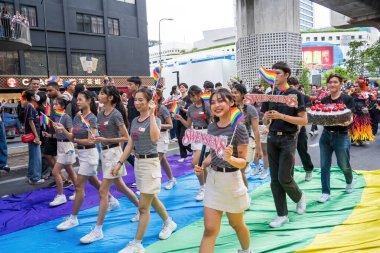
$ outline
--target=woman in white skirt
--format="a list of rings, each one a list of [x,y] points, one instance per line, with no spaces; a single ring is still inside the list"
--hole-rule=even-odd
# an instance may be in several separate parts
[[[197,164],[194,169],[197,174],[202,174],[206,167],[210,166],[206,182],[206,188],[204,202],[204,224],[205,228],[199,252],[204,253],[214,252],[215,242],[219,232],[223,212],[226,212],[230,224],[236,233],[242,249],[237,252],[243,253],[250,253],[250,232],[244,221],[243,215],[245,210],[250,206],[250,198],[247,187],[244,184],[241,172],[246,166],[246,162],[248,146],[248,133],[246,128],[242,123],[237,124],[235,134],[231,143],[234,129],[231,128],[230,110],[234,103],[232,95],[227,89],[222,88],[214,92],[211,97],[211,108],[215,121],[208,126],[208,134],[216,136],[226,136],[229,144],[224,151],[224,159],[218,157],[212,148],[210,155],[205,160],[200,168]]]
[[[164,222],[163,228],[159,234],[159,238],[163,240],[169,238],[173,231],[175,231],[177,224],[169,217],[165,207],[157,196],[161,189],[161,172],[160,163],[157,150],[157,143],[160,137],[160,133],[161,123],[159,118],[155,116],[156,103],[152,100],[153,95],[152,91],[147,88],[140,88],[135,95],[135,107],[140,112],[140,116],[135,118],[131,124],[131,138],[118,162],[111,172],[114,175],[119,174],[122,169],[122,164],[134,149],[135,151],[135,164],[134,168],[137,187],[141,194],[139,202],[140,219],[135,237],[126,247],[118,253],[126,253],[145,252],[142,245],[142,241],[149,223],[150,217],[150,206],[154,208]]]
[[[79,225],[79,222],[77,217],[85,197],[85,193],[84,189],[87,181],[98,190],[99,190],[101,182],[99,180],[97,176],[97,172],[99,156],[98,152],[94,144],[89,144],[91,137],[96,135],[97,123],[97,108],[93,97],[92,96],[90,91],[86,90],[79,93],[77,97],[77,103],[78,109],[82,112],[80,115],[76,115],[73,120],[73,129],[72,133],[68,132],[61,123],[56,126],[57,130],[62,131],[69,140],[77,144],[79,167],[75,188],[74,201],[74,205],[70,216],[57,226],[57,230],[61,231],[68,230]],[[109,195],[109,205],[108,210],[111,210],[119,206],[119,201],[110,194]],[[89,128],[83,125],[82,118],[89,123]]]
[[[57,190],[57,194],[52,202],[48,204],[53,207],[61,205],[67,202],[67,198],[63,193],[63,180],[61,170],[63,168],[65,169],[69,177],[74,185],[76,182],[76,175],[73,169],[72,165],[76,160],[75,156],[75,152],[73,143],[68,140],[64,133],[56,128],[58,123],[70,133],[71,133],[73,127],[71,118],[68,114],[64,113],[61,115],[56,114],[55,120],[58,122],[54,122],[53,125],[56,129],[55,137],[57,140],[57,157],[56,162],[53,168],[52,173],[55,179]],[[54,111],[60,110],[64,110],[66,107],[66,101],[62,98],[56,98],[53,102],[53,107]],[[54,136],[50,136],[51,138]]]
[[[188,128],[192,128],[196,131],[207,133],[207,128],[211,121],[211,112],[209,103],[205,103],[203,99],[201,98],[202,92],[201,88],[195,85],[194,85],[189,88],[188,94],[190,99],[193,103],[188,109],[187,116],[187,120],[184,120],[182,116],[178,114],[174,115],[175,120],[180,120],[182,124]],[[205,170],[203,173],[197,175],[200,185],[200,189],[195,199],[198,201],[203,201],[205,192],[204,186],[206,181],[207,173]],[[201,152],[202,147],[202,143],[191,143],[191,147],[193,151],[193,156],[192,163],[193,169],[197,163],[198,164]]]
[[[160,139],[157,143],[157,149],[161,166],[163,168],[169,179],[167,183],[164,188],[167,190],[171,190],[177,183],[177,182],[173,175],[170,164],[167,162],[166,154],[168,151],[170,140],[169,134],[169,130],[173,128],[173,122],[172,122],[169,110],[164,106],[160,104],[162,104],[163,96],[161,91],[157,89],[156,93],[157,97],[158,97],[156,115],[161,121]]]
[[[86,244],[102,239],[103,235],[102,227],[108,207],[109,190],[112,184],[115,184],[118,191],[122,193],[136,206],[138,206],[138,199],[131,189],[127,187],[121,177],[127,174],[124,164],[118,174],[112,174],[111,171],[114,166],[118,163],[118,158],[122,155],[122,150],[120,144],[129,140],[129,135],[126,126],[126,115],[124,106],[122,103],[118,90],[113,86],[103,86],[98,97],[100,103],[104,104],[104,108],[97,116],[98,131],[100,136],[98,137],[91,136],[89,143],[90,144],[102,143],[101,161],[102,163],[103,180],[101,183],[99,191],[100,203],[97,222],[95,228],[91,232],[80,239],[80,242]]]

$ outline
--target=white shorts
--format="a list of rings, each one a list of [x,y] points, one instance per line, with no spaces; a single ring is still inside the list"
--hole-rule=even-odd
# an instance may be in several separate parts
[[[160,138],[157,143],[157,152],[160,153],[164,153],[166,154],[169,148],[169,132],[167,131],[163,131],[165,132],[160,132]]]
[[[209,169],[206,181],[205,189],[204,206],[216,210],[231,213],[242,213],[249,208],[251,201],[248,190],[244,184],[242,177],[241,171],[231,172],[227,173],[219,172]]]
[[[194,151],[201,151],[202,149],[203,144],[201,143],[191,143],[191,149]],[[192,130],[199,132],[208,134],[207,133],[207,129],[202,129],[198,130],[194,129]],[[207,149],[208,150],[209,150],[208,146]]]
[[[117,163],[120,159],[123,152],[120,146],[112,148],[103,150],[101,154],[102,158],[101,160],[102,164],[103,178],[109,179],[118,178],[127,175],[127,172],[125,167],[123,163],[122,167],[121,165],[118,175],[114,176],[111,175],[111,171],[112,169]]]
[[[137,188],[141,193],[150,194],[158,194],[161,189],[161,180],[162,176],[159,158],[151,158],[141,159],[135,158],[134,170]]]
[[[254,139],[251,135],[249,138],[248,151],[247,158],[247,162],[252,162],[254,160],[256,144]]]
[[[264,130],[266,126],[264,125],[259,125],[260,137],[261,144],[262,143],[267,143],[267,139],[268,135],[267,132],[265,135]]]
[[[99,162],[99,156],[98,152],[96,148],[93,148],[89,149],[78,149],[79,170],[77,174],[90,177],[92,176],[96,176],[97,174],[97,170]]]
[[[76,162],[74,144],[71,142],[62,142],[58,141],[57,144],[57,153],[56,162],[65,165],[71,165],[75,163]]]

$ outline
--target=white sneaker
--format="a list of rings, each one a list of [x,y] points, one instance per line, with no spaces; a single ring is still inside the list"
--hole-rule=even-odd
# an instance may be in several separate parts
[[[305,177],[305,181],[309,181],[308,182],[312,180],[313,176],[312,171],[308,172],[306,172]]]
[[[58,225],[57,225],[56,229],[59,231],[63,231],[68,230],[79,225],[78,219],[74,219],[70,216],[71,217],[67,217],[63,222]]]
[[[305,213],[306,209],[306,196],[305,192],[302,192],[302,194],[301,198],[297,204],[297,205],[296,209],[298,214],[301,215]]]
[[[176,179],[174,178],[173,178],[169,180],[167,184],[166,184],[164,188],[167,190],[171,190],[177,183]]]
[[[119,201],[115,198],[114,197],[109,199],[109,203],[107,211],[111,211],[119,207],[120,205]]]
[[[133,222],[138,222],[140,217],[140,215],[139,211],[137,211],[135,216],[133,217],[132,217],[130,221]]]
[[[313,135],[318,135],[319,134],[319,130],[315,130],[313,133],[315,134]]]
[[[44,183],[46,181],[43,179],[41,179],[37,181],[33,181],[29,179],[27,179],[29,184],[34,185],[39,185]]]
[[[186,158],[181,158],[177,161],[181,163],[182,163],[186,161]]]
[[[288,216],[278,216],[275,220],[269,223],[269,226],[273,228],[277,228],[282,227],[285,223],[289,222]]]
[[[141,243],[137,243],[133,240],[123,249],[117,252],[120,253],[145,253],[145,250]]]
[[[254,252],[250,249],[248,250],[238,250],[238,253],[252,253]]]
[[[346,184],[346,192],[349,194],[353,192],[354,190],[354,186],[353,182],[350,184]]]
[[[103,239],[103,234],[102,230],[93,229],[90,233],[89,233],[81,238],[80,241],[80,242],[84,244],[88,244],[96,241],[99,240]]]
[[[61,205],[67,202],[67,199],[65,195],[63,194],[61,195],[56,195],[53,201],[48,204],[52,207],[53,207]]]
[[[318,202],[323,203],[325,203],[330,197],[330,195],[325,193],[321,194],[323,195],[318,199]]]
[[[159,234],[159,239],[164,240],[168,239],[171,235],[176,229],[177,228],[177,224],[172,220],[168,221],[170,222],[164,223],[163,228]]]
[[[261,173],[259,179],[262,180],[266,179],[268,175],[268,169],[264,169]]]
[[[201,187],[198,193],[195,198],[196,201],[203,201],[205,192],[205,188],[203,187]]]
[[[314,136],[314,132],[312,131],[310,131],[309,134],[311,137]]]
[[[69,195],[69,200],[72,201],[76,200],[75,199],[75,195],[76,195],[74,191],[74,194],[70,196]]]
[[[259,168],[255,167],[257,168],[253,170],[250,175],[252,177],[256,176],[257,174],[261,173],[261,167]]]

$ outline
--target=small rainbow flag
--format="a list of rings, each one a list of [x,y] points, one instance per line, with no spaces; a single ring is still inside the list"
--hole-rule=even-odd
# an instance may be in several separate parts
[[[46,114],[42,114],[41,113],[40,118],[42,122],[42,123],[45,127],[50,125],[50,122],[48,116],[44,115]]]
[[[201,98],[202,98],[204,102],[210,102],[211,93],[207,92],[201,94]]]
[[[88,120],[87,120],[82,116],[80,116],[82,124],[82,125],[85,129],[90,130],[90,124]]]
[[[58,109],[56,110],[54,115],[56,119],[60,119],[63,115],[64,113],[64,109]]]
[[[178,101],[174,101],[172,104],[171,109],[170,107],[170,112],[176,114],[178,114],[180,110],[178,105],[177,102]]]
[[[260,67],[259,71],[258,72],[261,77],[267,82],[270,84],[274,85],[275,80],[275,76],[276,74],[274,70],[268,70],[263,67]]]
[[[45,126],[51,127],[50,126],[50,122],[48,117],[50,116],[51,112],[51,108],[49,104],[47,103],[46,102],[46,106],[44,115],[41,116],[43,116],[42,120]],[[47,124],[46,122],[47,119]]]
[[[61,80],[62,79],[58,76],[51,76],[49,80],[48,79],[48,83],[53,82],[59,83]]]
[[[104,80],[105,82],[109,81],[109,76],[108,75],[104,75]]]
[[[244,118],[243,114],[239,108],[235,107],[234,107],[230,109],[231,121],[231,126],[234,130],[235,129],[238,123]]]
[[[156,87],[158,85],[161,78],[162,68],[163,67],[159,66],[153,69],[154,85]]]

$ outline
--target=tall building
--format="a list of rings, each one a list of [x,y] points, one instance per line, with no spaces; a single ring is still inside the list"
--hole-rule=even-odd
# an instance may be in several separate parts
[[[146,0],[44,0],[49,54],[49,69],[51,75],[72,76],[98,76],[106,73],[113,76],[142,75],[149,75],[149,61],[147,27]],[[18,11],[29,18],[30,34],[32,47],[30,50],[10,51],[4,52],[0,47],[0,75],[46,75],[47,68],[44,26],[44,12],[41,0],[8,0],[0,2],[0,9],[6,7],[13,15]]]
[[[307,0],[300,0],[300,29],[301,31],[311,29],[314,27],[314,9],[313,4],[311,1]]]

